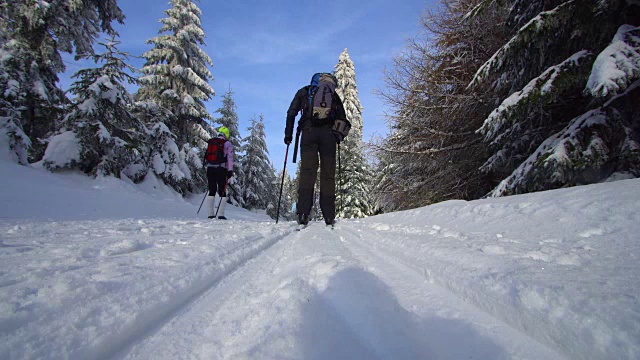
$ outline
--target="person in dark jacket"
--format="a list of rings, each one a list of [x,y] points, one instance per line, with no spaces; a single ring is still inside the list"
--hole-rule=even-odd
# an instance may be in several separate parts
[[[302,111],[297,130],[301,132],[300,149],[300,173],[296,209],[298,224],[308,225],[309,217],[313,203],[314,190],[318,167],[320,165],[320,207],[326,224],[331,225],[335,223],[336,208],[335,204],[336,196],[335,188],[336,170],[336,144],[343,140],[348,132],[350,125],[346,118],[344,107],[341,98],[332,90],[330,115],[321,119],[311,113],[317,112],[311,103],[314,90],[316,90],[320,76],[324,76],[322,80],[333,81],[333,90],[338,82],[332,74],[320,73],[313,76],[311,84],[298,90],[293,99],[287,112],[284,143],[289,145],[293,138],[293,130],[295,119],[298,113]]]

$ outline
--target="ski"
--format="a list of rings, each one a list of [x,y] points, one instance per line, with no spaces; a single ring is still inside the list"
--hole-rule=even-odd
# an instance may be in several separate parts
[[[338,228],[337,223],[338,222],[334,220],[332,223],[328,224],[326,224],[326,227],[332,230],[336,229]]]
[[[295,230],[295,231],[299,231],[307,228],[310,224],[310,223],[308,224],[297,224]],[[338,229],[337,222],[333,222],[332,224],[325,224],[326,228],[331,229],[331,230]]]

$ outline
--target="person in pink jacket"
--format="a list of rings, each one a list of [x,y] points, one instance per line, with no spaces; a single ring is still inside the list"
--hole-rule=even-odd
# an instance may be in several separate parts
[[[208,213],[208,219],[216,218],[226,220],[225,213],[226,199],[227,201],[226,190],[227,184],[230,178],[234,176],[233,169],[233,145],[229,140],[229,129],[223,126],[218,129],[218,136],[208,140],[208,147],[205,156],[204,163],[207,169],[207,174],[209,193],[207,197]],[[216,204],[218,204],[218,210],[214,209]]]

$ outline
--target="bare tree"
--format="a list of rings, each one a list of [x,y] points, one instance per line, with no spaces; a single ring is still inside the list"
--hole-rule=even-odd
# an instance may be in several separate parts
[[[476,132],[494,101],[491,91],[479,88],[469,89],[467,85],[480,65],[484,63],[502,43],[505,37],[501,25],[505,20],[506,11],[495,3],[487,5],[478,16],[468,16],[481,1],[475,0],[443,0],[440,7],[426,11],[421,18],[422,32],[419,37],[409,42],[404,52],[395,58],[393,69],[385,74],[388,89],[380,94],[395,111],[388,117],[391,132],[389,136],[375,144],[379,160],[378,196],[384,198],[382,202],[386,210],[412,208],[450,199],[472,199],[484,195],[493,185],[490,175],[481,173],[478,169],[488,156],[487,146]]]

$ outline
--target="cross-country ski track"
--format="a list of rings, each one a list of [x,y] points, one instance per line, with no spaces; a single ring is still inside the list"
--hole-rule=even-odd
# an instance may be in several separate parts
[[[183,349],[193,349],[198,358],[273,358],[327,359],[339,354],[342,359],[412,359],[525,358],[553,359],[561,356],[488,313],[466,302],[438,283],[427,266],[418,268],[407,265],[398,257],[368,246],[366,240],[377,235],[369,226],[350,221],[333,230],[317,222],[298,232],[292,227],[282,227],[267,237],[246,239],[254,246],[235,249],[228,257],[236,260],[224,265],[225,271],[217,273],[167,302],[164,311],[153,310],[144,323],[138,322],[130,332],[144,335],[131,338],[125,332],[118,335],[122,346],[114,346],[116,358],[145,359],[173,359],[190,357]],[[243,227],[242,222],[231,222],[231,227]]]
[[[0,359],[456,359],[640,359],[640,205],[640,180],[635,179],[500,198],[471,201],[452,200],[412,210],[393,212],[361,219],[341,219],[333,230],[316,220],[299,232],[293,220],[276,223],[263,212],[228,206],[228,221],[206,219],[206,213],[197,211],[203,196],[181,197],[152,178],[138,185],[109,177],[91,179],[81,174],[57,174],[0,162],[5,183],[0,189],[0,295]]]

